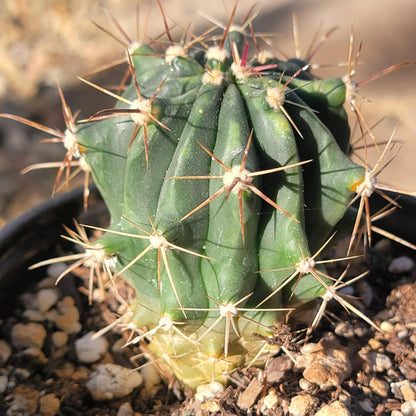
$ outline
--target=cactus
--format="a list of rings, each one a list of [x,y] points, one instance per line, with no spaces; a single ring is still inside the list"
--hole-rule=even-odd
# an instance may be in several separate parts
[[[362,190],[366,180],[366,169],[352,162],[348,156],[350,130],[344,105],[348,96],[347,83],[341,78],[318,80],[311,75],[309,64],[298,59],[282,61],[263,50],[251,57],[249,52],[254,35],[249,36],[244,28],[232,26],[232,16],[218,42],[206,34],[187,45],[174,44],[167,29],[170,46],[161,54],[157,47],[144,44],[130,46],[127,55],[132,82],[121,96],[83,80],[91,85],[115,97],[118,102],[115,108],[99,111],[88,119],[75,123],[61,93],[68,130],[64,133],[48,130],[34,123],[30,124],[52,134],[65,144],[69,154],[59,171],[55,187],[66,169],[69,180],[71,163],[92,176],[110,212],[111,222],[98,242],[90,243],[82,226],[69,233],[69,239],[80,244],[87,252],[72,257],[78,264],[92,265],[93,272],[105,277],[116,288],[121,277],[136,291],[126,316],[136,335],[131,342],[145,341],[142,346],[165,375],[173,375],[191,388],[215,380],[225,383],[233,370],[249,365],[260,365],[279,348],[272,343],[276,322],[284,322],[306,308],[314,308],[319,299],[340,298],[335,290],[345,284],[327,274],[323,262],[317,259],[345,217],[354,196]],[[354,306],[343,301],[349,310],[361,314]],[[355,235],[361,220],[362,209],[354,228]],[[104,276],[97,270],[102,265]]]

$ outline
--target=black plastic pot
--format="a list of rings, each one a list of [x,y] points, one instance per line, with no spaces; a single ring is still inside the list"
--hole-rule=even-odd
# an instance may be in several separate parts
[[[11,309],[17,294],[22,292],[28,286],[44,276],[44,272],[37,270],[28,270],[29,266],[39,261],[65,254],[65,248],[70,244],[60,237],[64,233],[63,224],[73,228],[73,219],[77,218],[81,222],[93,225],[105,225],[107,214],[106,209],[95,187],[90,190],[89,207],[87,213],[83,212],[83,189],[77,189],[71,192],[52,199],[19,217],[0,230],[0,316],[5,316]],[[392,214],[376,223],[377,226],[411,242],[416,243],[416,198],[401,196],[390,193],[389,196],[398,201],[402,208],[397,210]],[[373,196],[371,202],[372,209],[376,212],[386,205],[386,201],[378,196]],[[374,241],[378,237],[374,235]]]
[[[0,316],[6,316],[10,311],[18,294],[44,276],[44,270],[39,269],[29,270],[28,268],[36,262],[65,254],[65,253],[72,244],[61,238],[61,234],[66,234],[63,227],[65,225],[73,229],[73,221],[75,217],[80,223],[84,222],[93,225],[102,224],[108,215],[104,204],[96,188],[91,186],[90,191],[88,212],[84,212],[83,203],[83,189],[79,188],[51,199],[18,217],[0,229]]]

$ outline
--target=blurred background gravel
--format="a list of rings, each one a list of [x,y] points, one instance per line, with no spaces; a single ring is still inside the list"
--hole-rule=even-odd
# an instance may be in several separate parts
[[[56,81],[60,82],[69,105],[73,111],[82,110],[80,117],[85,119],[95,111],[112,105],[112,99],[81,83],[76,77],[125,56],[123,47],[91,22],[95,22],[113,32],[118,32],[104,10],[111,11],[131,38],[136,39],[136,7],[140,4],[140,31],[143,27],[146,14],[150,11],[147,35],[153,38],[164,31],[156,1],[120,0],[43,0],[34,2],[26,0],[0,0],[0,111],[17,114],[54,128],[64,129]],[[334,26],[338,27],[311,61],[324,67],[314,72],[323,76],[343,76],[347,67],[336,65],[347,61],[350,29],[353,24],[357,46],[362,40],[363,46],[355,81],[360,81],[383,69],[401,61],[416,61],[416,11],[414,0],[351,0],[347,3],[343,0],[264,0],[258,4],[252,0],[240,0],[236,20],[237,24],[255,3],[262,11],[254,23],[256,32],[272,34],[272,49],[293,56],[295,50],[292,29],[292,11],[296,14],[300,36],[300,51],[305,54],[319,26],[321,35]],[[416,66],[412,65],[393,72],[362,87],[359,92],[363,97],[363,110],[369,126],[384,118],[374,131],[380,141],[388,139],[397,126],[396,138],[403,144],[403,149],[380,177],[383,182],[416,190]],[[62,160],[64,152],[60,145],[47,145],[39,142],[46,135],[10,120],[0,119],[0,228],[9,220],[50,197],[56,170],[51,169],[20,175],[20,170],[32,163]],[[179,25],[171,33],[180,39],[182,29],[191,21],[198,34],[212,25],[198,10],[224,23],[233,6],[233,0],[203,0],[161,0],[170,25]],[[93,80],[101,85],[115,84],[125,71],[125,67],[119,67],[96,75]]]

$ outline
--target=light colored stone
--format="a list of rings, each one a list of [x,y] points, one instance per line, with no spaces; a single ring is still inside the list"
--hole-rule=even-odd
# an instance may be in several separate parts
[[[409,382],[409,380],[404,380],[406,381],[401,382],[400,391],[405,401],[412,401],[416,400],[416,384],[413,382]]]
[[[344,404],[339,401],[335,401],[330,404],[325,405],[319,410],[315,414],[315,416],[350,416],[350,413],[348,409]]]
[[[36,309],[26,309],[23,313],[23,317],[28,320],[34,322],[41,322],[46,320],[45,314]]]
[[[134,389],[142,384],[143,380],[141,375],[139,372],[114,364],[104,364],[98,366],[94,372],[90,375],[90,378],[87,384],[87,388],[95,400],[100,401],[106,401],[123,397],[131,393]]]
[[[11,399],[11,403],[6,412],[6,416],[27,415],[32,415],[36,412],[38,404],[39,396],[39,392],[35,389],[26,386],[20,385],[14,389],[14,391],[6,398],[7,400]]]
[[[393,259],[388,268],[389,273],[401,274],[408,273],[414,268],[415,264],[413,260],[409,257],[405,256],[403,256]]]
[[[54,394],[48,394],[40,398],[39,403],[39,411],[40,415],[45,416],[54,416],[59,412],[60,406],[60,401],[58,397]]]
[[[404,416],[415,416],[416,414],[416,400],[405,401],[401,406],[401,409],[400,409]]]
[[[317,344],[308,343],[302,349],[302,353],[297,363],[297,367],[303,368],[303,377],[309,382],[317,385],[324,390],[339,386],[351,373],[351,364],[347,352],[335,342],[322,340]]]
[[[107,339],[103,336],[94,338],[94,332],[90,332],[75,341],[75,350],[78,360],[83,363],[93,363],[98,361],[108,351],[109,345]]]
[[[212,383],[199,385],[196,390],[195,397],[195,399],[202,403],[209,399],[214,398],[217,394],[221,394],[224,390],[224,386],[221,383],[217,382],[210,382]]]
[[[275,389],[271,389],[263,399],[262,401],[261,408],[261,413],[263,414],[267,414],[269,410],[277,409],[276,408],[279,402],[279,399],[277,393]]]
[[[12,327],[11,335],[12,345],[17,348],[22,348],[37,347],[42,348],[47,334],[44,327],[38,323],[30,323],[26,324],[18,323]]]
[[[315,408],[319,402],[318,398],[313,396],[310,394],[303,394],[292,397],[289,407],[289,412],[290,416],[302,416],[309,415]]]
[[[44,289],[38,290],[37,297],[38,308],[40,312],[45,312],[49,310],[59,299],[59,291],[55,288],[48,288]]]
[[[132,408],[130,403],[128,402],[124,402],[119,408],[117,414],[117,416],[134,416],[134,411]]]

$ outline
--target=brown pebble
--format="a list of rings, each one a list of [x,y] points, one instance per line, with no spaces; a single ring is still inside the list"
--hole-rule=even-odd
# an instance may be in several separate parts
[[[45,329],[41,324],[31,322],[27,324],[18,323],[12,327],[11,337],[12,345],[17,348],[24,348],[37,347],[42,348],[47,334]]]
[[[380,379],[376,377],[372,377],[370,380],[369,385],[373,393],[374,393],[381,397],[387,397],[389,393],[389,385],[385,381]]]
[[[40,398],[39,402],[40,406],[39,411],[40,415],[45,416],[55,416],[58,412],[60,408],[60,401],[58,397],[54,394],[48,394]]]
[[[23,385],[18,385],[14,390],[6,399],[12,398],[12,401],[7,411],[7,415],[28,415],[35,414],[38,404],[40,394],[37,390]]]

